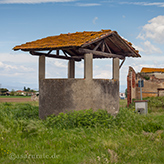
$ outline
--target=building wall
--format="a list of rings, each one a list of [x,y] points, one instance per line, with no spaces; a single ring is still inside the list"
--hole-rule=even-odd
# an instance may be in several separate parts
[[[148,97],[156,97],[158,94],[158,88],[162,88],[162,83],[156,82],[158,81],[144,80],[144,87],[142,89],[142,96],[143,98]],[[137,99],[140,99],[140,89],[141,88],[137,87],[137,91],[136,96]],[[139,80],[138,78],[137,81]]]
[[[129,104],[133,101],[131,100],[136,98],[136,74],[133,68],[131,67],[129,67],[129,70],[127,78],[127,104],[129,107]]]
[[[64,112],[74,110],[90,109],[91,107],[93,110],[104,109],[106,110],[113,115],[119,112],[119,82],[118,80],[100,79],[89,79],[91,80],[83,79],[44,79],[40,81],[39,110],[39,114],[40,118],[44,119],[47,116],[53,114],[59,114],[60,112]]]
[[[154,76],[159,79],[164,79],[164,73],[154,73]]]
[[[128,93],[127,96],[127,100],[128,106],[132,101],[132,99],[140,99],[141,97],[140,92],[140,88],[138,86],[138,82],[140,79],[144,80],[144,87],[142,87],[142,98],[149,97],[155,97],[163,94],[162,91],[159,95],[158,90],[160,88],[164,88],[164,80],[163,73],[137,73],[137,75],[132,67],[129,67],[129,72],[127,78],[127,89]],[[144,77],[146,76],[150,78],[146,80]]]

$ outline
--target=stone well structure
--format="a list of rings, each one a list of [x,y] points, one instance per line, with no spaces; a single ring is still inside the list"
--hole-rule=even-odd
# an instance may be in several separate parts
[[[78,32],[74,33],[62,34],[45,38],[31,42],[26,43],[15,47],[12,49],[17,50],[28,51],[31,55],[35,55],[39,56],[39,116],[43,119],[47,116],[53,114],[59,114],[57,113],[73,110],[89,109],[92,108],[93,110],[102,109],[106,109],[109,113],[114,114],[118,113],[119,109],[119,70],[125,60],[125,57],[140,57],[138,51],[133,48],[131,44],[119,36],[117,32],[109,30],[102,30],[97,32],[92,31],[86,32]],[[68,60],[68,79],[45,79],[45,57],[54,58]],[[93,58],[113,58],[113,79],[93,79]],[[84,59],[84,78],[80,79],[75,79],[75,62],[79,62]],[[56,51],[56,54],[52,54],[52,51]],[[120,65],[120,60],[123,62]]]

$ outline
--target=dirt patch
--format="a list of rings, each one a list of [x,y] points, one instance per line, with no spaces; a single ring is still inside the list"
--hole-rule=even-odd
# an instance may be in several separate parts
[[[28,98],[0,98],[0,102],[27,102],[32,101],[30,97]]]

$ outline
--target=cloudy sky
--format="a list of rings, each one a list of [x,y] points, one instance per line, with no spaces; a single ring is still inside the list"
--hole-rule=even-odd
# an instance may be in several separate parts
[[[34,89],[38,89],[38,57],[34,57],[27,53],[20,51],[13,51],[12,48],[16,45],[53,35],[59,35],[60,33],[64,33],[80,31],[99,31],[102,29],[109,29],[117,31],[119,35],[131,42],[136,49],[138,49],[142,57],[140,58],[127,58],[120,72],[120,91],[125,91],[126,87],[126,80],[129,66],[132,66],[138,73],[142,67],[160,67],[164,68],[164,4],[163,0],[154,1],[156,0],[124,0],[126,1],[118,0],[57,0],[0,0],[0,79],[0,87],[17,90],[18,89],[23,89],[24,86]],[[67,78],[67,61],[54,59],[46,59],[46,78]],[[94,60],[94,78],[112,78],[112,59],[107,59],[105,60]],[[76,78],[83,78],[83,62],[78,62],[76,65]]]

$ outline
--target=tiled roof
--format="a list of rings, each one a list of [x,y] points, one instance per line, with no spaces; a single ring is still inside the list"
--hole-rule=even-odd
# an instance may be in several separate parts
[[[103,30],[96,32],[92,31],[88,32],[78,32],[74,33],[62,34],[56,36],[52,36],[41,39],[35,41],[24,43],[26,44],[19,45],[14,47],[13,50],[18,50],[20,49],[26,51],[27,49],[27,51],[31,49],[40,50],[55,49],[67,47],[78,47],[82,46],[82,45],[93,41],[106,35],[108,35],[114,31],[108,30]]]
[[[99,31],[88,31],[64,34],[57,35],[55,36],[51,36],[44,38],[36,40],[37,41],[28,42],[24,44],[16,46],[12,49],[15,50],[30,51],[30,53],[34,52],[35,51],[49,51],[51,54],[51,51],[56,50],[63,50],[68,54],[71,56],[83,56],[85,52],[79,52],[80,48],[90,50],[94,50],[96,47],[96,51],[102,51],[109,54],[111,53],[120,55],[124,58],[125,57],[141,57],[138,51],[133,46],[132,48],[132,44],[121,37],[120,37],[116,31],[106,30],[103,30]],[[97,58],[107,58],[111,56],[109,55],[103,56],[103,54],[99,54],[101,55],[95,55],[92,57]],[[103,48],[105,45],[105,50],[102,50],[102,44],[100,47],[99,43],[103,44]]]
[[[143,67],[141,71],[141,73],[145,73],[158,72],[164,72],[164,68],[149,68]]]

